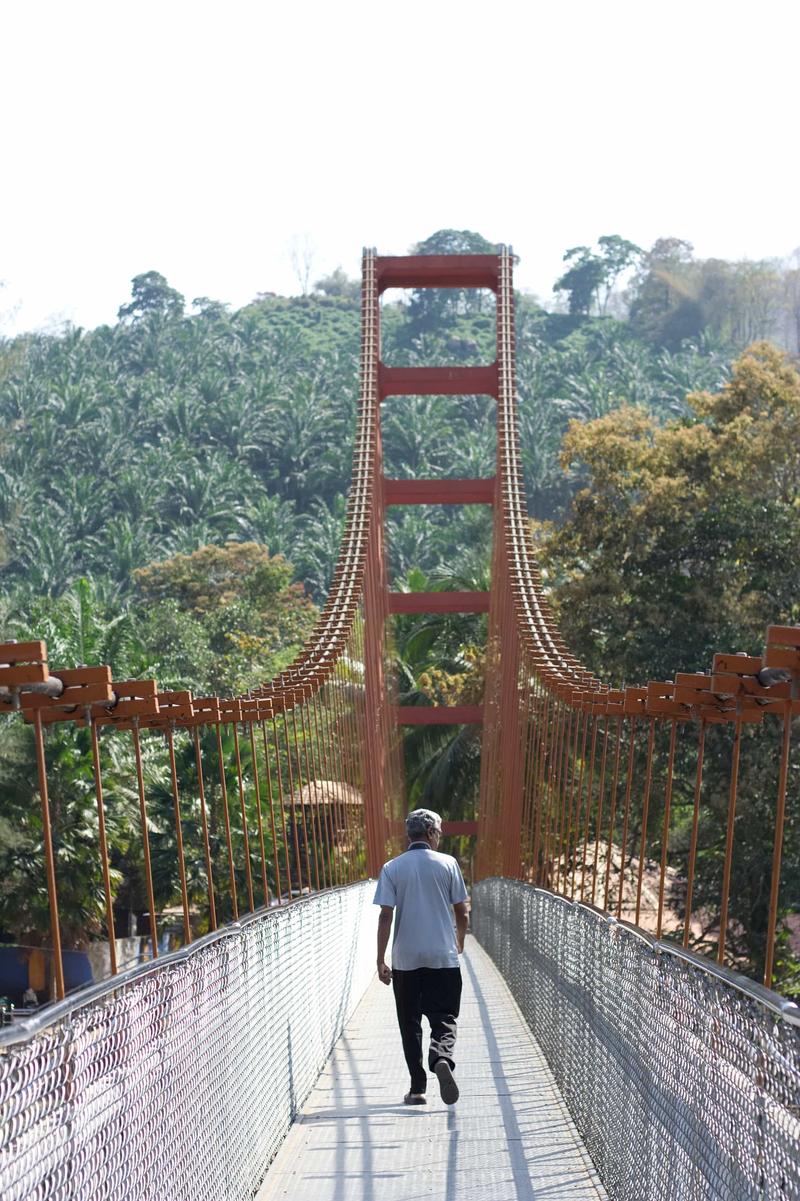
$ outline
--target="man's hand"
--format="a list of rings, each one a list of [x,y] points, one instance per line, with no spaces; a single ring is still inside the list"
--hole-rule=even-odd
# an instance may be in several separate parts
[[[378,922],[377,947],[377,967],[379,979],[386,985],[391,984],[392,974],[385,962],[385,957],[393,920],[393,909],[389,906],[381,906]]]

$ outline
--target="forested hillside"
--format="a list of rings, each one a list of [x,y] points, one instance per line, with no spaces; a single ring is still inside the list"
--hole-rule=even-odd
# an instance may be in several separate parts
[[[338,270],[306,295],[288,298],[265,293],[236,313],[205,297],[188,302],[155,270],[137,277],[114,326],[26,336],[0,344],[0,621],[4,637],[45,636],[55,665],[104,660],[119,674],[154,674],[161,684],[224,691],[244,689],[278,671],[309,630],[333,570],[343,521],[358,386],[359,286]],[[800,273],[796,265],[699,262],[685,243],[669,237],[645,252],[618,236],[567,251],[555,312],[522,295],[517,300],[517,344],[522,456],[531,515],[568,638],[579,656],[611,682],[706,667],[711,649],[756,650],[766,621],[799,621],[796,563],[800,560],[800,379],[781,351],[765,344],[741,358],[748,342],[769,337],[793,353],[800,330]],[[492,475],[494,411],[485,397],[393,398],[384,405],[382,425],[386,475],[415,477]],[[489,294],[444,291],[384,297],[381,353],[388,363],[471,363],[493,357],[495,307]],[[488,569],[490,520],[484,509],[410,508],[390,513],[389,545],[395,587],[481,587]],[[397,662],[404,703],[469,702],[482,696],[484,619],[451,617],[396,621]],[[45,923],[46,897],[33,885],[29,813],[30,748],[18,726],[0,748],[0,872],[0,925],[27,937]],[[429,726],[408,739],[407,777],[412,799],[440,805],[451,817],[468,814],[478,787],[478,745],[474,730]],[[52,794],[67,816],[62,846],[89,875],[88,782],[68,746],[81,732],[59,730],[52,739]],[[141,892],[121,764],[107,774],[122,899],[136,910]],[[441,230],[417,247],[421,254],[493,250],[479,234]],[[168,806],[163,761],[148,764],[157,825],[159,788]],[[764,898],[740,880],[741,916],[750,922]],[[75,897],[76,931],[95,903]],[[168,904],[174,883],[165,865],[158,898]],[[747,819],[764,834],[761,799]],[[169,864],[169,826],[155,840]],[[716,855],[714,822],[710,823],[708,855]],[[21,889],[31,902],[19,913]]]
[[[23,612],[35,596],[58,596],[81,575],[95,580],[102,595],[122,599],[133,593],[135,569],[157,560],[231,539],[257,542],[288,557],[316,600],[323,596],[337,548],[350,465],[350,441],[356,400],[359,317],[357,286],[337,272],[305,297],[262,296],[236,313],[207,298],[187,303],[156,271],[137,277],[117,324],[88,331],[69,329],[62,336],[31,335],[0,346],[0,521],[0,581],[6,605]],[[697,330],[698,338],[668,349],[669,338],[652,335],[654,300],[648,298],[648,336],[640,334],[632,321],[580,312],[601,305],[570,291],[570,314],[547,314],[532,301],[520,297],[518,349],[526,481],[534,516],[559,517],[574,485],[558,466],[559,442],[570,417],[595,418],[624,401],[644,406],[659,417],[682,411],[687,392],[720,385],[735,344]],[[491,409],[480,398],[390,402],[383,421],[387,471],[402,475],[479,474],[492,471]],[[384,311],[383,354],[387,362],[472,361],[491,350],[494,318],[489,300],[444,294],[413,297],[407,306],[389,297]],[[415,566],[429,573],[458,558],[457,550],[474,538],[468,524],[437,526],[438,513],[407,512],[391,537],[394,568],[400,576]],[[441,233],[428,240],[427,250],[452,246]],[[486,244],[476,235],[459,235],[471,248]],[[639,293],[646,299],[653,287],[645,274]]]
[[[136,277],[115,326],[20,338],[0,345],[0,615],[9,633],[62,626],[87,607],[121,639],[137,644],[137,659],[167,683],[235,689],[272,675],[302,636],[314,612],[295,587],[279,603],[297,609],[296,620],[272,623],[236,589],[212,615],[187,609],[178,586],[149,597],[141,570],[165,562],[167,575],[211,569],[209,558],[184,560],[202,548],[250,543],[284,559],[282,589],[294,580],[317,605],[324,597],[338,550],[348,484],[358,380],[359,285],[339,272],[317,282],[313,293],[291,299],[264,293],[237,313],[206,297],[188,302],[155,270]],[[558,521],[583,475],[559,465],[560,442],[571,417],[589,421],[630,402],[661,420],[685,412],[686,393],[722,384],[733,347],[705,334],[669,349],[659,336],[637,334],[632,321],[601,313],[619,304],[610,289],[638,252],[622,239],[604,239],[605,268],[571,250],[565,283],[571,312],[548,313],[530,298],[519,297],[518,358],[524,468],[532,515]],[[477,476],[493,473],[493,409],[486,397],[392,399],[383,408],[386,474],[398,476]],[[383,310],[382,353],[387,363],[476,362],[493,357],[494,299],[486,292],[387,293]],[[396,583],[417,570],[429,581],[476,580],[487,570],[490,523],[485,509],[410,508],[390,512],[389,548]],[[442,230],[420,245],[421,252],[487,251],[493,248],[478,234]],[[639,293],[649,292],[652,269],[642,258]],[[594,299],[585,297],[587,262],[593,273]],[[59,642],[66,662],[74,657],[66,634]],[[223,575],[238,551],[228,547]]]

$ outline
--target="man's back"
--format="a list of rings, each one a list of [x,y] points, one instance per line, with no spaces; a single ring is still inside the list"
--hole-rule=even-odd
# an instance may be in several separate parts
[[[404,1097],[404,1104],[425,1104],[427,1079],[422,1058],[422,1016],[430,1022],[429,1068],[438,1079],[442,1099],[448,1106],[456,1102],[460,1093],[453,1075],[454,1053],[462,985],[458,956],[464,949],[468,912],[466,887],[456,860],[437,851],[442,832],[442,817],[432,810],[416,809],[407,816],[405,824],[410,846],[405,853],[383,865],[373,902],[381,907],[377,933],[377,965],[380,981],[393,986],[404,1055],[410,1076],[410,1088]],[[394,939],[391,970],[384,960],[394,922]]]
[[[420,843],[414,843],[407,851],[387,863],[382,870],[375,897],[375,904],[395,907],[394,937],[392,949],[392,965],[395,970],[408,971],[423,967],[434,968],[458,968],[458,952],[454,927],[452,906],[467,899],[467,894],[458,864],[453,857],[438,852]]]

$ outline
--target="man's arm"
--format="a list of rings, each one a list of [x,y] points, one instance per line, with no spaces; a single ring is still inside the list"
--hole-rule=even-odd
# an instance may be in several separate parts
[[[469,901],[458,902],[453,904],[456,922],[456,931],[457,945],[459,954],[463,953],[465,937],[467,931],[468,925]]]
[[[385,955],[393,920],[393,908],[389,906],[381,906],[378,922],[377,947],[377,966],[379,979],[386,985],[391,984],[392,972],[385,963]]]

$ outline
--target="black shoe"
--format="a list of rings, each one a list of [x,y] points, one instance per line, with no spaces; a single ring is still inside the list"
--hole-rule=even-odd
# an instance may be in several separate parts
[[[447,1105],[452,1105],[459,1099],[459,1090],[453,1075],[452,1070],[448,1062],[443,1059],[439,1059],[434,1066],[434,1071],[438,1079],[442,1101]]]
[[[421,1094],[410,1092],[404,1096],[404,1104],[409,1105],[423,1105],[427,1103],[427,1100],[425,1094]]]

